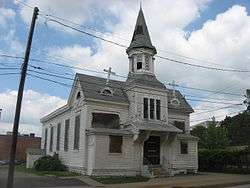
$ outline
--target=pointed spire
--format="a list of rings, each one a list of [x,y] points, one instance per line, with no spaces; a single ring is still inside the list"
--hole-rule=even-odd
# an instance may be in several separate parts
[[[140,9],[138,15],[137,20],[134,31],[133,37],[129,47],[128,46],[127,53],[130,49],[134,48],[138,48],[143,47],[152,49],[154,52],[155,54],[156,52],[156,50],[154,46],[152,45],[148,30],[144,16],[142,8],[140,2]]]

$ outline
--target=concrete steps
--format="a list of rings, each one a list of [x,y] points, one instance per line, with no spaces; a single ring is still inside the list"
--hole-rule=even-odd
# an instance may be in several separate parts
[[[155,166],[150,166],[149,169],[153,176],[157,178],[169,177],[171,175],[166,171],[168,170],[166,170],[160,165],[153,165]]]

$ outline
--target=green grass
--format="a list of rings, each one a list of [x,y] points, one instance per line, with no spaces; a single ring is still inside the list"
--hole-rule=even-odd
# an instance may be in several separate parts
[[[64,177],[79,176],[80,174],[78,173],[66,171],[37,171],[34,169],[27,169],[24,164],[20,165],[19,165],[15,167],[16,170],[20,172],[29,173],[30,173],[42,176],[49,176]]]
[[[149,180],[150,179],[145,177],[139,176],[91,176],[91,178],[101,183],[106,184],[119,184],[128,183],[141,182],[145,182]]]

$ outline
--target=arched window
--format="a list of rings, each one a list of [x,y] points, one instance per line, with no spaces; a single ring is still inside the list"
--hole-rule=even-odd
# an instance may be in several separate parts
[[[80,90],[77,94],[76,99],[80,99],[81,98],[81,94]]]
[[[113,91],[108,87],[105,87],[101,92],[102,95],[112,96],[113,95]]]

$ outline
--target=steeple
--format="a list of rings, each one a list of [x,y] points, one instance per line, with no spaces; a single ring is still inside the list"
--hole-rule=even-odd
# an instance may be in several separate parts
[[[127,49],[127,54],[131,49],[138,48],[148,48],[153,50],[154,54],[156,54],[156,50],[154,46],[152,45],[148,30],[144,16],[141,6],[140,4],[140,8],[139,13],[137,19],[136,25],[134,31],[133,37],[129,47]]]

